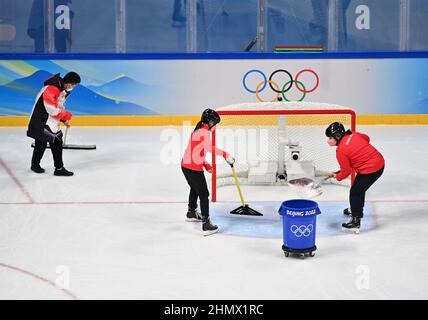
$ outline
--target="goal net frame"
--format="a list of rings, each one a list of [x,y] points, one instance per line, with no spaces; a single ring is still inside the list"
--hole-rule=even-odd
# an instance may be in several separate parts
[[[356,114],[354,110],[350,108],[340,107],[342,108],[303,109],[299,109],[297,103],[295,109],[287,109],[283,108],[279,105],[274,110],[270,109],[262,110],[264,109],[250,109],[222,110],[222,108],[216,110],[220,117],[229,115],[232,116],[244,116],[248,115],[253,116],[270,116],[305,115],[345,115],[350,116],[351,131],[356,132]],[[217,166],[215,153],[212,153],[212,179],[211,186],[212,202],[217,202]],[[212,145],[214,149],[216,146],[216,128],[212,132]],[[352,170],[351,177],[351,184],[353,183],[355,176],[355,172]]]

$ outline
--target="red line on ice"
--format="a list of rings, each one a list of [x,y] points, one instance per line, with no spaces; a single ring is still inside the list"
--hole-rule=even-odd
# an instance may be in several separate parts
[[[36,279],[41,281],[47,284],[64,293],[70,297],[74,300],[79,300],[76,295],[71,292],[70,291],[65,289],[59,288],[55,285],[55,283],[43,277],[29,271],[13,266],[5,264],[0,262],[0,267],[1,267],[18,272]]]
[[[10,177],[15,183],[30,202],[31,203],[35,203],[35,201],[30,194],[19,180],[13,173],[12,171],[0,157],[0,164],[5,170]]]

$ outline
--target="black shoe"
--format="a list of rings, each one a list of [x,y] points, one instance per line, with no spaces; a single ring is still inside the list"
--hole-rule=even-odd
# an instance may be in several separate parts
[[[351,215],[351,210],[348,208],[347,208],[343,210],[343,214],[348,216]]]
[[[36,173],[40,174],[45,172],[45,168],[44,170],[42,167],[41,168],[39,164],[32,164],[31,166],[31,170]]]
[[[55,169],[54,174],[56,176],[73,176],[74,174],[74,173],[67,170],[63,167],[59,169]]]
[[[352,231],[356,233],[359,233],[360,229],[360,222],[361,218],[357,217],[352,217],[350,221],[347,223],[343,223],[342,226],[344,230],[348,230]]]
[[[202,229],[204,237],[218,232],[218,228],[217,226],[212,224],[209,218],[208,219],[204,219],[203,222]]]
[[[195,209],[194,210],[188,209],[188,211],[186,215],[186,221],[191,222],[201,222],[202,220],[201,213]]]

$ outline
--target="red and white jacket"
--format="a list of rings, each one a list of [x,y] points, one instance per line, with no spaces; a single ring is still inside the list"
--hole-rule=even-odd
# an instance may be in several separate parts
[[[60,129],[59,124],[60,120],[66,121],[72,119],[72,113],[65,111],[65,103],[67,92],[61,90],[55,86],[49,85],[50,86],[45,86],[42,90],[43,103],[46,110],[49,115],[46,125],[47,124],[53,132],[56,132]]]
[[[369,174],[377,171],[384,167],[385,163],[383,156],[378,150],[371,145],[369,136],[362,133],[355,132],[355,133],[345,135],[337,145],[336,156],[340,166],[340,171],[335,178],[339,181],[344,179],[350,175],[352,168],[359,174]]]
[[[27,135],[38,140],[44,140],[43,131],[46,125],[53,133],[57,133],[60,129],[59,122],[70,120],[73,115],[65,110],[65,101],[69,93],[65,90],[63,82],[58,73],[44,82],[44,86],[37,95],[36,99],[30,119],[28,128]]]
[[[226,159],[230,155],[222,150],[218,148],[213,149],[211,134],[209,128],[206,124],[203,124],[200,129],[197,130],[192,133],[181,163],[181,166],[185,168],[197,171],[203,171],[204,167],[208,172],[212,167],[205,159],[207,152],[211,153],[215,153],[215,155],[219,155]]]

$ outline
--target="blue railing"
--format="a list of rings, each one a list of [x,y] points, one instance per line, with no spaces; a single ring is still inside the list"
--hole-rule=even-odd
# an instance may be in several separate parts
[[[428,1],[423,0],[231,0],[92,0],[2,0],[0,14],[0,53],[79,53],[78,57],[85,57],[84,52],[95,53],[147,53],[149,58],[151,52],[214,53],[233,52],[242,53],[257,36],[257,42],[250,48],[251,52],[267,53],[272,52],[276,46],[322,46],[325,52],[370,52],[395,52],[428,50]]]
[[[211,60],[254,59],[389,59],[412,58],[428,58],[428,51],[415,51],[413,52],[336,52],[314,53],[126,53],[122,54],[110,53],[78,53],[56,54],[11,53],[0,53],[0,60]]]

